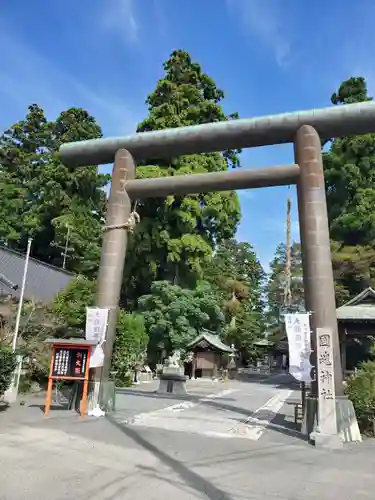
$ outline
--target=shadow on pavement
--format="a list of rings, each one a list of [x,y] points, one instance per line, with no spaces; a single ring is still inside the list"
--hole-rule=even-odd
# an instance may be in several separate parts
[[[130,388],[128,389],[116,389],[116,395],[135,396],[144,397],[161,400],[176,400],[196,402],[200,402],[206,398],[214,398],[218,400],[231,401],[235,400],[233,398],[214,396],[211,394],[194,394],[190,393],[182,394],[161,394],[154,390],[152,391],[141,391]]]
[[[288,373],[284,372],[278,372],[276,373],[272,373],[268,375],[254,373],[250,374],[238,374],[237,379],[242,382],[249,383],[257,383],[263,385],[270,385],[276,388],[287,388],[294,389],[298,390],[300,387],[299,383]]]
[[[50,411],[73,411],[69,409],[69,407],[68,403],[63,403],[61,404],[51,404],[50,409]],[[36,408],[40,409],[40,411],[44,413],[45,409],[45,404],[30,404],[26,406],[29,408]]]
[[[108,414],[107,419],[117,428],[136,443],[151,453],[180,476],[183,482],[199,493],[203,493],[209,500],[234,500],[232,496],[217,487],[212,483],[206,479],[191,470],[182,463],[162,451],[139,434],[134,429],[120,424],[114,420],[112,416]],[[148,469],[149,473],[155,474],[156,471]],[[162,476],[158,474],[157,476],[159,480]],[[146,471],[146,468],[142,467],[141,468]]]
[[[9,404],[4,402],[0,402],[0,412],[4,412],[5,411],[9,408],[10,408],[10,405]]]
[[[256,414],[249,412],[249,410],[232,404],[227,404],[235,399],[226,397],[220,398],[208,398],[189,395],[183,396],[172,395],[170,399],[175,400],[193,401],[202,406],[210,407],[219,410],[231,411],[231,412],[244,415],[247,418],[241,419],[237,419],[238,422],[250,426],[259,426],[264,425],[266,428],[303,441],[308,442],[307,437],[300,432],[301,425],[287,419],[288,415],[280,412],[276,413],[265,410],[257,411]],[[138,391],[130,390],[123,390],[120,394],[151,398],[164,399],[168,399],[165,395],[161,395],[155,392]],[[267,424],[262,424],[262,421],[267,421]]]
[[[306,436],[300,432],[300,425],[289,421],[286,414],[272,412],[268,410],[264,410],[258,411],[249,416],[249,410],[236,406],[224,404],[215,400],[211,400],[207,401],[204,401],[200,404],[222,410],[226,410],[241,414],[247,417],[246,419],[238,419],[238,421],[249,426],[257,426],[262,425],[262,421],[267,421],[266,428],[307,442],[308,441]]]

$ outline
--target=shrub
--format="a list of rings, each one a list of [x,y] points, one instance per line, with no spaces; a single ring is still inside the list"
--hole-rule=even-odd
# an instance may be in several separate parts
[[[0,396],[2,396],[9,387],[11,383],[12,379],[12,375],[17,365],[17,361],[16,354],[12,352],[11,347],[5,344],[0,343]]]
[[[368,434],[374,434],[375,410],[375,361],[369,361],[362,364],[357,372],[348,378],[347,382],[346,393],[353,404],[361,432]]]
[[[116,329],[116,338],[114,346],[114,350],[112,360],[112,371],[114,375],[115,382],[117,386],[128,386],[132,385],[132,372],[135,368],[139,368],[144,364],[148,338],[145,328],[144,321],[142,315],[130,314],[124,311],[120,311]]]

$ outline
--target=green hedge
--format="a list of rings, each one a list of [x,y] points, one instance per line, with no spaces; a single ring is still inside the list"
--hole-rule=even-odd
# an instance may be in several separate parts
[[[13,353],[9,346],[0,343],[0,396],[2,396],[9,387],[11,383],[12,379],[12,375],[17,365],[17,359],[15,353]]]
[[[347,379],[346,393],[353,404],[361,432],[365,434],[374,434],[375,424],[375,361],[369,361],[362,364],[355,374],[354,374]]]

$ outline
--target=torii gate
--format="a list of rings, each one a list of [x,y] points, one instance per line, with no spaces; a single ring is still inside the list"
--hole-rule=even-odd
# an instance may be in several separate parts
[[[322,403],[319,391],[319,380],[312,384],[312,393],[307,405],[307,433],[311,432],[318,405],[318,433],[321,441],[331,446],[338,443],[338,435],[344,436],[347,441],[359,440],[356,421],[351,404],[343,393],[341,361],[336,315],[335,293],[331,259],[330,243],[323,168],[321,141],[337,137],[375,132],[375,102],[364,102],[320,109],[192,126],[135,134],[124,137],[90,140],[65,144],[60,147],[61,160],[67,165],[74,166],[114,163],[106,219],[106,231],[103,238],[96,302],[97,307],[109,308],[111,312],[105,347],[105,362],[101,374],[101,381],[108,381],[120,292],[122,281],[132,200],[150,197],[162,197],[173,194],[179,195],[293,184],[297,185],[298,207],[303,263],[305,302],[306,310],[311,312],[312,350],[311,362],[316,367],[317,331],[329,331],[332,339],[331,355],[334,369],[336,410],[329,407],[338,417],[327,415],[328,404]],[[257,169],[199,174],[152,179],[135,179],[135,161],[150,158],[167,158],[185,155],[277,144],[294,143],[295,164]]]

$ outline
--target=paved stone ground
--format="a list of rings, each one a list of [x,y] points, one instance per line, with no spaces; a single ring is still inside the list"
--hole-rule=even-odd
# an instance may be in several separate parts
[[[0,500],[61,500],[67,498],[78,500],[105,500],[130,499],[151,500],[172,499],[251,500],[255,499],[312,500],[362,500],[374,498],[375,443],[369,439],[360,445],[346,447],[343,451],[329,452],[312,448],[300,438],[294,427],[291,407],[282,403],[290,389],[282,383],[282,378],[266,381],[217,383],[195,382],[189,383],[190,395],[182,400],[155,397],[152,385],[142,385],[132,390],[119,391],[116,413],[109,418],[81,420],[67,412],[52,409],[50,418],[44,420],[39,407],[43,400],[28,401],[25,407],[16,406],[0,414]],[[230,430],[237,426],[249,428],[245,436]]]
[[[163,398],[151,392],[158,386],[137,389],[128,389],[123,391],[118,395],[116,403],[117,409],[115,416],[116,422],[129,426],[151,428],[176,432],[182,432],[209,437],[234,438],[241,438],[257,440],[261,437],[270,421],[274,419],[286,400],[293,394],[294,389],[289,387],[232,381],[228,382],[214,382],[202,380],[188,382],[189,397],[173,398]]]

